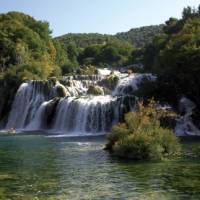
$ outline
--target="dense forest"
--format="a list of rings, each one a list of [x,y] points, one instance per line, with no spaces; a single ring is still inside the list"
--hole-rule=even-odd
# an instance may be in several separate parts
[[[101,34],[95,33],[72,33],[66,34],[62,36],[56,37],[55,39],[60,41],[60,43],[64,46],[70,43],[74,44],[79,48],[84,48],[92,45],[103,44],[109,42],[113,42],[117,41],[117,42],[121,41],[129,43],[134,47],[136,48],[140,48],[153,41],[154,36],[162,32],[163,28],[163,25],[155,25],[153,26],[146,26],[139,28],[134,28],[126,32],[117,33],[116,35]]]
[[[106,34],[90,33],[70,33],[62,36],[56,37],[55,39],[59,40],[63,46],[68,44],[71,43],[76,45],[76,47],[80,48],[84,48],[91,45],[101,44],[109,42],[114,40],[118,40],[114,36]]]
[[[67,73],[76,67],[82,65],[97,65],[101,67],[110,67],[108,66],[114,67],[118,66],[119,67],[126,65],[132,64],[134,54],[136,49],[144,47],[147,44],[151,43],[155,35],[161,33],[163,25],[157,26],[149,26],[133,29],[127,32],[119,33],[115,35],[111,35],[94,33],[89,33],[75,34],[71,33],[58,37],[54,38],[54,41],[60,43],[62,47],[66,54],[70,55],[71,53],[70,59],[71,63],[63,66],[63,73]]]
[[[128,31],[129,32],[124,32],[118,33],[115,35],[118,39],[126,41],[133,45],[136,48],[141,48],[145,46],[146,44],[150,43],[157,34],[162,33],[163,29],[163,25],[153,25],[151,26],[146,26],[138,28],[134,28]]]
[[[60,72],[60,67],[59,67],[61,60],[59,59],[60,55],[59,48],[59,44],[53,41],[50,35],[51,32],[49,28],[49,24],[46,22],[37,21],[31,17],[22,13],[10,12],[9,14],[0,14],[0,59],[1,77],[17,74],[18,77],[22,79],[37,78],[46,78],[52,75],[58,75]]]
[[[199,77],[200,69],[200,7],[197,9],[193,9],[190,7],[188,7],[183,10],[182,17],[180,20],[174,18],[170,18],[166,23],[163,29],[163,33],[156,36],[151,44],[147,45],[143,51],[143,54],[139,55],[140,60],[143,62],[145,71],[153,73],[157,75],[157,81],[151,85],[148,83],[143,91],[146,91],[147,98],[153,96],[161,100],[176,104],[179,99],[183,96],[185,96],[189,98],[195,102],[199,110],[200,106],[199,102],[200,94],[200,81]]]
[[[30,79],[45,79],[50,76],[53,76],[61,74],[61,70],[60,66],[68,59],[63,56],[64,52],[61,48],[60,44],[53,41],[50,35],[51,33],[48,22],[37,21],[31,17],[22,13],[14,12],[8,12],[10,13],[0,15],[0,83],[0,117],[5,116],[8,112],[14,95],[19,85],[23,80]]]

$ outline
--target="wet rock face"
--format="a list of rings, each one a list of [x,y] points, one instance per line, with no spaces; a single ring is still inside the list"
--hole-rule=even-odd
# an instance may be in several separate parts
[[[179,103],[179,109],[181,114],[184,115],[186,114],[191,116],[193,112],[193,110],[194,110],[196,106],[195,106],[194,102],[193,102],[189,99],[185,97],[182,97]]]
[[[55,96],[57,97],[61,97],[70,96],[70,94],[69,94],[64,86],[60,84],[56,84],[55,89]]]
[[[182,97],[179,104],[179,108],[180,110],[181,116],[177,121],[177,123],[175,129],[175,133],[179,136],[200,136],[200,131],[198,127],[194,124],[193,120],[192,116],[193,117],[196,106],[191,100],[185,97]]]
[[[109,75],[107,75],[103,80],[99,81],[99,85],[103,86],[104,87],[110,89],[108,90],[113,90],[116,86],[119,80],[119,77],[117,75],[113,74]]]
[[[55,98],[49,102],[45,108],[43,121],[44,121],[43,125],[44,127],[42,128],[46,128],[51,127],[51,126],[53,123],[56,110],[56,108],[59,102],[60,98],[58,97]]]

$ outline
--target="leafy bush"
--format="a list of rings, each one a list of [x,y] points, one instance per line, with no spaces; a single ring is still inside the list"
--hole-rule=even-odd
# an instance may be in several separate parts
[[[171,130],[166,128],[162,128],[159,121],[160,117],[164,116],[166,115],[165,111],[155,109],[155,104],[152,100],[148,105],[149,106],[144,106],[143,103],[139,103],[139,110],[136,112],[131,112],[126,114],[125,119],[125,123],[113,126],[111,133],[108,137],[108,142],[106,145],[106,149],[110,151],[115,155],[121,157],[134,159],[139,160],[147,159],[148,160],[156,160],[165,158],[177,155],[180,153],[180,145],[178,139]]]
[[[97,75],[98,73],[97,68],[95,66],[90,65],[86,66],[81,66],[83,67],[77,70],[77,74],[82,75]]]

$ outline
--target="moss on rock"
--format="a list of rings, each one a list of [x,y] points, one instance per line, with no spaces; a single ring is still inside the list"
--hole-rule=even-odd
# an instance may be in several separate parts
[[[101,87],[92,85],[90,85],[88,89],[87,93],[93,95],[104,95],[104,91]]]
[[[61,84],[57,84],[55,87],[56,96],[59,97],[63,97],[70,96],[70,95],[67,91],[65,87]]]
[[[109,90],[113,90],[116,86],[119,80],[119,77],[118,76],[114,74],[111,74],[107,76],[99,83],[100,85],[105,87],[109,89]]]

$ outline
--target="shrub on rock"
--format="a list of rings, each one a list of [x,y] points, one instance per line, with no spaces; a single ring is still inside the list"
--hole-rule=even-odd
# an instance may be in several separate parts
[[[131,112],[125,115],[125,123],[120,124],[113,126],[111,133],[108,137],[108,143],[106,144],[106,148],[115,155],[119,157],[134,159],[139,160],[159,160],[170,157],[178,155],[180,152],[180,146],[178,138],[175,135],[172,130],[165,128],[161,128],[159,120],[160,116],[162,116],[162,110],[156,110],[154,103],[150,102],[149,106],[145,106],[141,103],[139,104],[139,108],[137,112]]]

